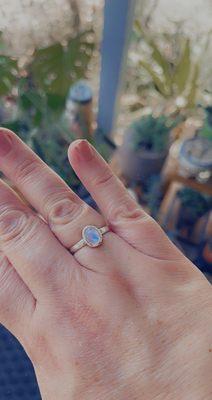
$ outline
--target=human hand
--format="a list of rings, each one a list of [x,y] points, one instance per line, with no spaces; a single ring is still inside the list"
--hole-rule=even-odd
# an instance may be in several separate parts
[[[0,181],[0,320],[21,342],[33,363],[43,400],[180,400],[210,400],[212,395],[212,383],[210,375],[212,368],[211,336],[212,320],[212,299],[211,286],[198,270],[168,239],[156,222],[143,211],[131,197],[103,160],[86,141],[76,141],[69,148],[69,159],[78,176],[96,201],[101,211],[101,215],[82,202],[55,173],[51,170],[9,130],[0,129],[0,168],[7,177],[12,180],[37,213],[28,208],[4,182]],[[102,245],[96,248],[84,247],[73,255],[68,251],[81,237],[81,230],[87,225],[105,226],[105,220],[112,230],[104,235]]]

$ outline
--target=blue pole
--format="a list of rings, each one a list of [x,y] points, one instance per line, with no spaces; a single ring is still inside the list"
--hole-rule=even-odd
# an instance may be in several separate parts
[[[111,136],[114,125],[118,103],[121,84],[123,76],[124,67],[131,29],[132,28],[133,14],[135,4],[135,0],[105,0],[104,15],[104,26],[101,53],[102,57],[101,62],[100,89],[99,98],[98,127],[106,135]]]

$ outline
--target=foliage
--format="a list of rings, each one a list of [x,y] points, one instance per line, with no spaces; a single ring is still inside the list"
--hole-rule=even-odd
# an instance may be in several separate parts
[[[17,80],[17,76],[18,70],[17,61],[5,55],[1,54],[0,55],[0,96],[6,95],[6,94],[10,93]],[[2,52],[4,49],[3,43],[1,39],[2,35],[0,31],[0,51]]]
[[[207,106],[205,109],[208,126],[209,124],[212,128],[212,106]]]
[[[198,136],[204,137],[205,138],[211,141],[212,141],[212,126],[208,124],[208,123],[206,120],[203,126],[199,132],[198,131]]]
[[[10,91],[11,91],[17,79],[17,61],[13,60],[6,56],[0,55],[0,96],[5,95]]]
[[[200,60],[196,61],[192,61],[192,49],[190,40],[181,36],[178,45],[173,41],[171,36],[167,35],[164,38],[170,48],[171,46],[175,57],[172,57],[162,50],[158,44],[150,34],[144,29],[142,27],[139,21],[135,21],[135,30],[139,41],[142,40],[146,43],[150,51],[150,58],[144,59],[143,58],[139,60],[139,65],[149,74],[156,89],[165,99],[183,97],[185,101],[183,107],[192,108],[195,106],[200,72]]]
[[[206,116],[203,127],[202,127],[198,133],[199,134],[197,135],[205,138],[211,141],[212,141],[212,106],[209,106],[205,108],[206,114]]]
[[[93,35],[93,30],[88,30],[78,34],[77,36],[68,41],[64,47],[60,42],[46,48],[36,50],[34,54],[32,63],[28,68],[37,87],[43,90],[48,94],[58,95],[63,98],[66,97],[70,86],[77,80],[84,76],[94,48]]]
[[[146,196],[144,195],[146,199],[149,210],[150,210],[151,216],[156,219],[158,214],[159,209],[163,196],[162,183],[160,175],[154,175],[150,176],[147,182],[147,185]]]
[[[151,114],[143,117],[133,123],[131,127],[134,133],[133,138],[133,147],[137,152],[141,148],[151,151],[158,152],[166,151],[168,147],[170,130],[176,125],[176,121],[172,121],[164,115],[162,115],[156,118]]]
[[[0,121],[2,125],[17,132],[20,137],[49,165],[70,185],[75,186],[79,184],[79,180],[71,169],[67,157],[67,149],[74,136],[65,124],[63,119],[63,115],[67,96],[70,86],[75,80],[86,77],[88,65],[91,58],[94,47],[94,39],[92,30],[87,30],[82,32],[78,32],[74,38],[70,38],[65,45],[58,43],[47,47],[43,49],[37,49],[24,68],[18,68],[18,61],[4,55],[0,55],[0,95],[9,96],[13,98],[17,106],[16,118],[8,121]],[[16,88],[18,95],[13,96],[13,88]]]
[[[62,123],[59,127],[54,125],[41,129],[33,134],[31,137],[31,146],[36,153],[57,173],[64,179],[67,184],[73,187],[77,187],[79,184],[79,180],[70,166],[67,155],[68,148],[70,144],[74,139],[73,135],[67,132],[64,134]]]
[[[180,189],[177,194],[178,198],[181,200],[181,204],[184,209],[186,208],[189,209],[189,214],[193,219],[194,221],[201,217],[206,213],[209,211],[210,207],[209,201],[201,194],[199,192],[187,187]]]
[[[0,74],[1,78],[0,85],[0,95],[10,95],[14,86],[18,86],[18,90],[20,99],[18,97],[19,104],[26,110],[32,106],[39,112],[42,112],[43,106],[47,107],[55,113],[56,110],[63,110],[67,94],[71,85],[77,80],[85,77],[88,65],[94,49],[94,39],[93,32],[91,29],[78,33],[74,38],[70,38],[65,45],[57,43],[41,49],[36,49],[31,59],[27,63],[24,69],[18,68],[18,62],[10,57],[4,55],[0,55]],[[0,44],[2,43],[0,36]]]

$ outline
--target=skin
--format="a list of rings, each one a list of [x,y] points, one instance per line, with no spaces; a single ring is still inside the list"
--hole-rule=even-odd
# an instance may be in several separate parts
[[[32,206],[34,211],[27,205],[4,183],[0,181],[0,320],[22,343],[34,366],[43,400],[208,400],[212,398],[212,293],[210,284],[195,266],[171,243],[157,223],[148,216],[131,197],[121,183],[112,173],[109,167],[90,145],[85,140],[72,142],[68,154],[71,165],[98,205],[101,213],[97,213],[79,199],[61,179],[53,172],[11,131],[0,129],[0,169],[15,185]],[[95,249],[84,247],[73,256],[69,250],[81,237],[81,230],[86,225],[91,224],[101,227],[107,223],[112,231],[104,235],[103,245]]]

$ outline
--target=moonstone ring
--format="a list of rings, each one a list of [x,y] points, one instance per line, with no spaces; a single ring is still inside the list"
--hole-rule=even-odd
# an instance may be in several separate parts
[[[103,235],[108,232],[109,232],[109,228],[106,226],[99,228],[98,227],[89,225],[89,226],[84,227],[82,231],[82,239],[74,245],[72,246],[70,250],[72,254],[77,253],[75,252],[79,250],[85,246],[88,246],[93,248],[97,247],[101,245],[103,241]]]

